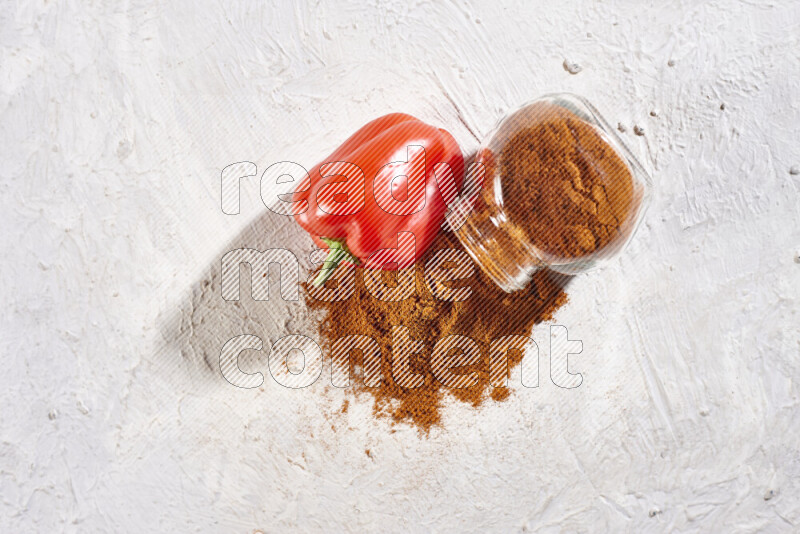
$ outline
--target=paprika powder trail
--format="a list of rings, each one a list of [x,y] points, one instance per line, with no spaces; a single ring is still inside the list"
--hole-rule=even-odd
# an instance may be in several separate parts
[[[375,416],[391,418],[395,422],[407,422],[426,432],[441,419],[440,409],[448,393],[457,401],[478,406],[488,399],[503,401],[509,396],[509,388],[493,388],[489,382],[489,345],[493,339],[512,334],[529,336],[534,325],[552,318],[554,312],[568,300],[564,288],[569,277],[545,270],[535,273],[529,286],[524,290],[509,294],[498,287],[479,269],[475,269],[473,277],[448,283],[452,288],[471,287],[472,293],[467,300],[454,302],[439,299],[430,293],[424,278],[424,265],[440,249],[461,249],[461,245],[451,233],[441,232],[424,256],[414,264],[416,292],[403,301],[381,301],[371,295],[364,283],[361,269],[356,269],[354,294],[348,300],[328,302],[314,299],[307,292],[306,301],[310,309],[321,312],[319,335],[324,350],[329,355],[334,342],[341,337],[353,334],[367,335],[376,340],[380,346],[382,375],[380,387],[366,388],[355,370],[363,365],[363,354],[353,350],[350,361],[353,387],[349,390],[372,398]],[[447,388],[434,378],[431,363],[432,350],[437,341],[451,334],[466,336],[474,340],[481,350],[480,364],[462,367],[465,372],[475,371],[479,379],[476,386],[464,388]],[[413,339],[423,342],[423,350],[411,363],[411,371],[424,375],[424,385],[411,389],[402,388],[394,380],[391,367],[392,356],[391,333],[393,325],[407,326]],[[508,366],[511,370],[521,362],[522,354],[518,351],[509,351]],[[334,288],[338,281],[337,276],[327,282],[326,287]],[[394,276],[390,273],[384,272],[386,279]]]
[[[314,285],[320,287],[342,261],[361,266],[391,270],[408,267],[425,252],[441,228],[448,204],[453,200],[463,185],[464,163],[460,149],[450,133],[405,114],[395,113],[373,120],[357,131],[320,164],[312,168],[309,176],[300,183],[292,197],[295,218],[319,246],[331,250]],[[394,261],[389,261],[377,251],[399,247],[399,235],[407,231],[413,236],[414,252]],[[449,166],[454,183],[440,191],[434,171],[435,166],[441,162]]]

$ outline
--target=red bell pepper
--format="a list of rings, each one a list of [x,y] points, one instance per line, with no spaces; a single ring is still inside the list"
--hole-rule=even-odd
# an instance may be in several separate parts
[[[362,267],[395,270],[409,266],[425,252],[441,228],[448,204],[455,198],[463,184],[464,164],[460,148],[449,133],[405,114],[396,113],[381,117],[366,124],[348,139],[319,165],[312,168],[307,178],[298,185],[293,195],[295,220],[312,236],[315,243],[330,250],[322,270],[314,283],[315,287],[322,285],[340,262],[349,262]],[[380,250],[405,248],[414,245],[414,251],[387,263],[387,254],[375,254]]]

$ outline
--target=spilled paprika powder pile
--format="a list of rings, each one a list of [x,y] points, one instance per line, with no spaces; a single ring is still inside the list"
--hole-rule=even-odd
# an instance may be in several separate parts
[[[323,348],[329,355],[333,343],[341,337],[353,334],[367,335],[377,341],[381,350],[382,385],[374,388],[366,387],[355,369],[363,365],[363,354],[357,350],[351,354],[351,377],[359,377],[353,381],[355,391],[371,395],[374,400],[374,414],[388,416],[397,421],[407,421],[425,431],[440,421],[440,410],[446,389],[458,400],[478,406],[488,397],[498,401],[504,400],[510,394],[508,388],[493,388],[489,383],[489,344],[494,339],[511,334],[530,335],[533,325],[552,318],[553,314],[567,299],[563,288],[569,277],[545,270],[536,273],[531,284],[524,290],[509,294],[500,289],[477,266],[472,277],[448,283],[451,288],[470,287],[473,293],[465,301],[455,302],[440,299],[431,294],[424,279],[424,265],[440,249],[460,249],[461,245],[451,233],[441,232],[427,253],[414,265],[416,293],[404,300],[392,302],[376,299],[365,286],[361,269],[356,269],[354,295],[347,300],[335,302],[319,301],[307,294],[306,302],[311,309],[324,312],[319,332]],[[445,388],[434,378],[431,367],[431,352],[437,341],[451,334],[466,336],[477,342],[483,356],[479,365],[462,367],[463,371],[475,371],[478,376],[477,386],[462,388]],[[411,364],[412,371],[424,375],[424,383],[421,387],[406,389],[396,385],[391,368],[391,332],[394,325],[408,326],[412,338],[423,342],[423,351]],[[511,350],[508,356],[508,369],[514,368],[522,359],[521,351]],[[387,271],[383,274],[388,286],[394,274]],[[335,288],[336,279],[325,283]]]

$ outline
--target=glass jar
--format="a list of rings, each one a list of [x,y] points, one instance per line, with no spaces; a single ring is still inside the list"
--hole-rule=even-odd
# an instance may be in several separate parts
[[[546,267],[563,274],[574,274],[586,271],[617,255],[626,245],[640,223],[650,198],[652,185],[651,178],[616,132],[589,102],[579,96],[568,94],[550,94],[528,103],[501,120],[477,152],[476,162],[482,164],[485,172],[483,185],[473,206],[459,206],[456,210],[471,210],[466,220],[455,232],[462,244],[475,261],[504,291],[511,292],[524,288],[537,270]]]

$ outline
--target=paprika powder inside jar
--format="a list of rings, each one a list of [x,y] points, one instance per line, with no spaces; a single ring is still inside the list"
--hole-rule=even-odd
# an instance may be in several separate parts
[[[545,96],[523,106],[502,120],[477,152],[476,163],[483,164],[485,172],[483,187],[468,218],[456,231],[458,238],[475,261],[504,291],[511,292],[524,288],[536,271],[544,267],[566,274],[583,272],[618,254],[628,242],[641,220],[650,196],[651,180],[644,168],[593,106],[581,97],[568,94],[554,94]],[[455,210],[470,209],[462,205]]]

